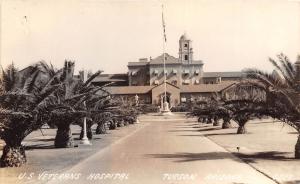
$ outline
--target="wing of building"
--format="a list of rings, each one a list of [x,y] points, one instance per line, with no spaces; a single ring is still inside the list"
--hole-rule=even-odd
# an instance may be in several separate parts
[[[161,106],[164,95],[164,77],[166,74],[167,86],[167,101],[170,103],[171,107],[192,100],[209,96],[215,93],[224,93],[229,88],[239,81],[243,76],[243,72],[203,72],[203,67],[204,63],[200,60],[194,60],[193,55],[192,41],[184,33],[179,40],[179,54],[178,58],[165,53],[154,58],[142,58],[135,62],[128,62],[128,72],[123,74],[105,74],[101,75],[94,80],[93,84],[98,85],[109,84],[109,83],[113,84],[105,89],[113,95],[128,98],[133,98],[138,94],[141,103],[149,103]],[[165,57],[165,71],[164,68],[164,55]]]

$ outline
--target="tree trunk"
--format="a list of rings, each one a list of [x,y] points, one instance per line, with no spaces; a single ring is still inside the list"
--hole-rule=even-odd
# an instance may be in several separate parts
[[[296,159],[300,159],[300,135],[298,135],[297,144],[296,142],[295,149],[295,157]]]
[[[13,146],[8,144],[3,148],[3,153],[1,159],[1,167],[19,167],[26,163],[27,161],[25,153],[25,149],[20,143]]]
[[[212,119],[210,118],[208,118],[206,123],[209,124],[213,123],[212,122]]]
[[[116,129],[116,124],[114,121],[110,122],[109,129],[109,130],[113,130]]]
[[[96,132],[94,133],[99,134],[106,134],[107,132],[105,123],[98,123],[96,130]]]
[[[62,124],[64,125],[60,125],[56,126],[58,127],[55,139],[55,147],[58,148],[69,148],[74,147],[74,141],[72,135],[71,129],[70,128],[70,124]]]
[[[243,126],[239,126],[237,130],[237,134],[246,134],[247,132],[246,128],[243,124]]]
[[[137,122],[137,117],[134,117],[129,119],[129,124],[135,124],[136,120]]]
[[[226,129],[231,128],[231,124],[230,121],[224,121],[222,125],[222,129]]]
[[[219,126],[220,125],[218,120],[216,119],[214,119],[213,126]]]

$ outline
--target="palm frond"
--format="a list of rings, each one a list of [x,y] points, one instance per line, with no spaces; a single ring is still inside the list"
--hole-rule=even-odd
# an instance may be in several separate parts
[[[85,87],[89,85],[91,81],[92,81],[98,76],[102,73],[102,71],[98,71],[96,72],[88,78],[86,82],[84,82],[83,87]]]
[[[30,75],[32,76],[27,77],[27,79],[24,84],[23,89],[25,92],[30,93],[35,89],[37,80],[39,76],[40,72],[39,70],[35,70],[33,74]]]
[[[9,67],[5,70],[6,71],[2,70],[2,81],[3,89],[6,91],[10,91],[14,89],[14,88],[17,84],[18,75],[18,71],[15,67],[13,63],[12,64],[8,66]]]
[[[284,83],[279,79],[275,76],[257,69],[246,69],[245,71],[248,78],[249,78],[260,81],[261,82],[265,85],[269,87],[278,88],[286,88],[289,86],[285,83]]]
[[[289,60],[287,56],[286,56],[282,53],[277,56],[279,60],[281,63],[283,69],[285,69],[282,71],[285,71],[287,77],[290,78],[291,81],[294,81],[295,75],[295,73],[296,75],[295,70],[293,66]]]
[[[291,78],[288,76],[288,72],[285,70],[288,69],[284,67],[280,67],[279,65],[274,59],[270,58],[269,59],[269,60],[278,71],[280,71],[281,75],[283,76],[287,83],[288,84],[291,86],[293,85],[293,78]]]

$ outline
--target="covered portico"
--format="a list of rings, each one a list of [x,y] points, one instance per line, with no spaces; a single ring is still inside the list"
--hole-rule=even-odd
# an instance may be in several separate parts
[[[173,107],[179,104],[180,102],[180,88],[176,86],[169,83],[166,83],[166,94],[167,94],[166,98],[171,107]],[[152,104],[153,104],[161,106],[162,99],[165,97],[164,88],[164,83],[161,84],[156,86],[152,88],[151,92],[152,94]]]

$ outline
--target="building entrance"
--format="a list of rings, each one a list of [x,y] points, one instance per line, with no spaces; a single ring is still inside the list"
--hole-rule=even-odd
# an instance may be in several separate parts
[[[169,104],[170,108],[171,106],[171,94],[167,92],[166,95],[166,96],[165,98],[165,93],[162,93],[160,96],[161,108],[165,99],[166,99],[166,100]]]

